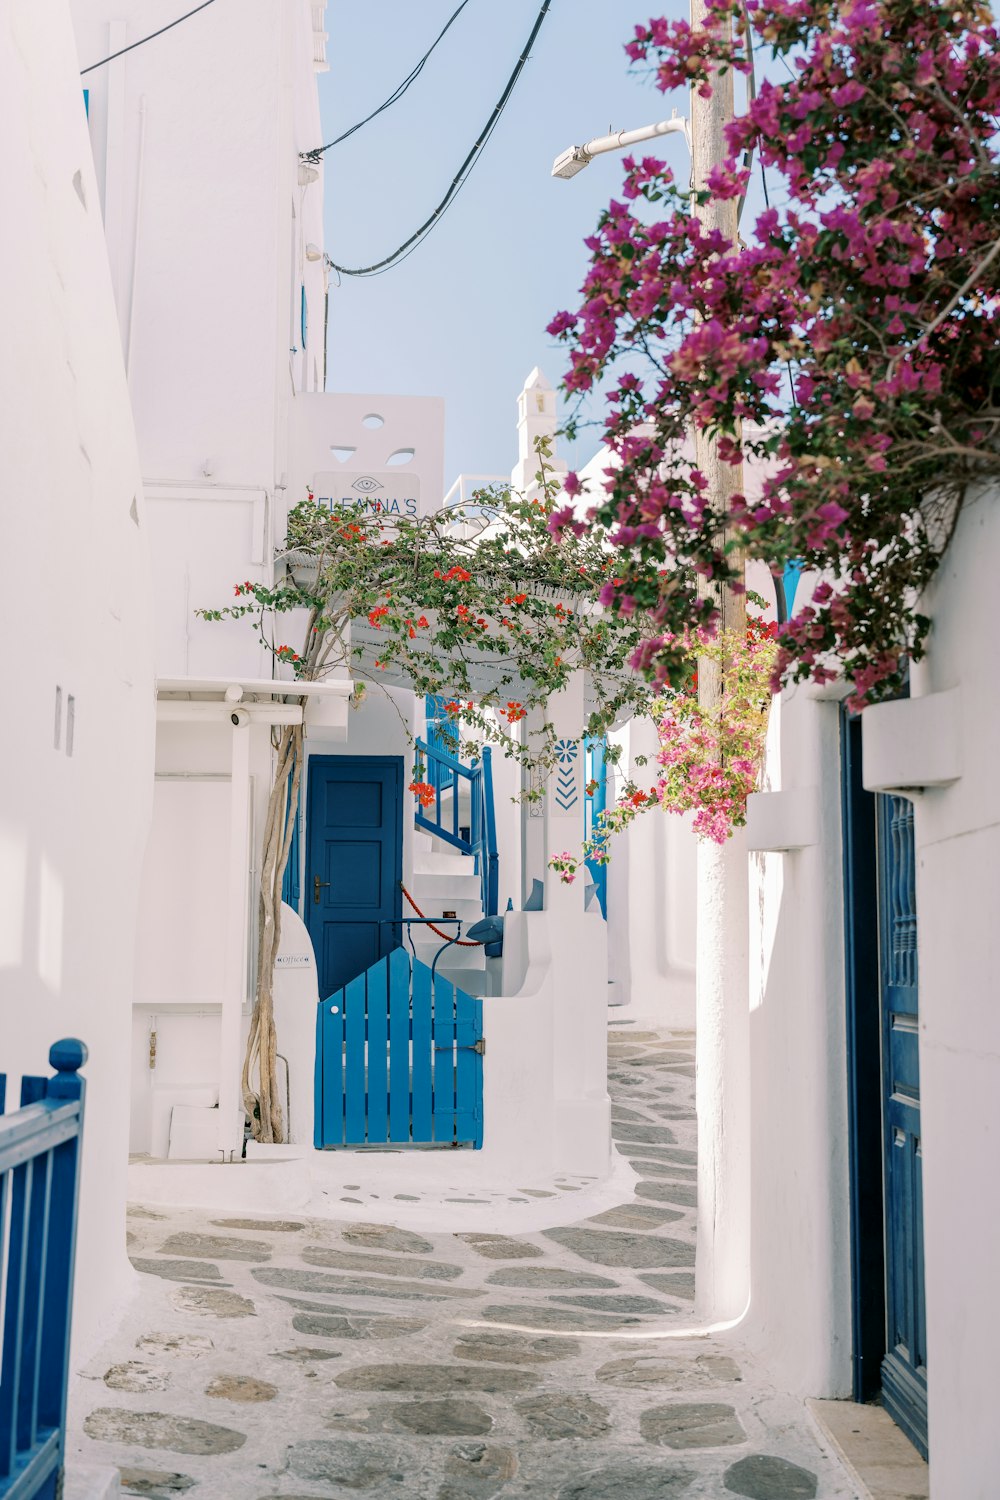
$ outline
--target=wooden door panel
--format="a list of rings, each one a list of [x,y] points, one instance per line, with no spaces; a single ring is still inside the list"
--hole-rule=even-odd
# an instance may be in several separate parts
[[[306,826],[306,885],[303,908],[317,958],[320,993],[326,997],[343,987],[399,945],[400,887],[402,872],[402,759],[395,757],[318,756],[310,758]]]

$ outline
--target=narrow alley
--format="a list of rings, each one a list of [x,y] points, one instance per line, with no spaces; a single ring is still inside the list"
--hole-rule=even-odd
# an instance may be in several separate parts
[[[516,1233],[425,1233],[389,1222],[213,1218],[201,1211],[130,1207],[130,1254],[143,1282],[116,1337],[87,1368],[71,1413],[70,1452],[80,1463],[118,1465],[124,1494],[156,1500],[310,1500],[347,1495],[443,1500],[651,1500],[738,1495],[760,1500],[847,1500],[854,1492],[836,1461],[825,1452],[802,1403],[777,1391],[731,1333],[697,1336],[693,1314],[696,1181],[693,1037],[612,1023],[608,1062],[616,1144],[637,1177],[627,1201],[566,1226],[546,1227],[546,1205],[560,1193],[588,1193],[587,1183],[572,1178],[516,1194],[533,1229]],[[404,1226],[429,1209],[400,1192],[394,1215]],[[358,1153],[358,1193],[363,1194],[364,1157]]]

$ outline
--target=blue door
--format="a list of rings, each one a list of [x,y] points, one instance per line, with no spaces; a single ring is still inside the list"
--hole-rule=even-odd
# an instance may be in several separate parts
[[[310,758],[306,820],[306,858],[303,910],[316,955],[320,996],[325,997],[342,988],[399,945],[400,927],[392,925],[401,916],[403,761],[396,757],[315,756]]]
[[[842,738],[850,1190],[854,1400],[866,1402],[880,1396],[888,1412],[924,1455],[927,1451],[927,1391],[918,1021],[917,927],[913,806],[909,799],[871,794],[862,787],[861,719],[842,710]]]
[[[917,928],[913,802],[906,798],[880,794],[876,799],[879,902],[879,946],[882,1042],[887,1351],[882,1364],[882,1397],[887,1410],[925,1455],[927,1451],[927,1391],[918,1024]]]

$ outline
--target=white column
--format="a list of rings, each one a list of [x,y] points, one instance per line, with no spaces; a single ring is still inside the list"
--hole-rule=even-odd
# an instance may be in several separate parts
[[[698,1128],[698,1201],[696,1279],[698,1312],[707,1319],[724,1320],[739,1317],[748,1305],[750,1279],[750,1051],[748,973],[748,870],[744,831],[738,829],[725,846],[699,840],[696,1002],[696,1097]]]
[[[241,1154],[243,1109],[240,1086],[241,1068],[240,1048],[242,1013],[247,987],[247,924],[248,902],[250,767],[250,728],[244,724],[232,730],[229,853],[225,916],[225,986],[220,1025],[219,1094],[219,1149],[224,1159]]]
[[[554,1013],[555,1156],[558,1170],[586,1175],[604,1175],[610,1160],[610,1104],[607,1093],[607,930],[599,911],[584,913],[585,872],[581,872],[571,884],[563,883],[557,873],[546,869],[545,907],[550,927],[555,1001]],[[557,732],[559,757],[546,789],[545,810],[547,857],[565,850],[579,853],[584,835],[584,751],[578,737],[585,722],[584,673],[577,671],[566,689],[549,700],[548,717]]]

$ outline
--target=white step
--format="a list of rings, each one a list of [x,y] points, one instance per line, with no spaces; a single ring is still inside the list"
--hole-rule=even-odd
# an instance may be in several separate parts
[[[478,876],[464,876],[460,874],[426,874],[422,872],[415,875],[409,890],[419,906],[432,906],[440,912],[462,906],[482,907],[483,901],[483,887]],[[431,910],[427,910],[427,916],[436,915]]]

